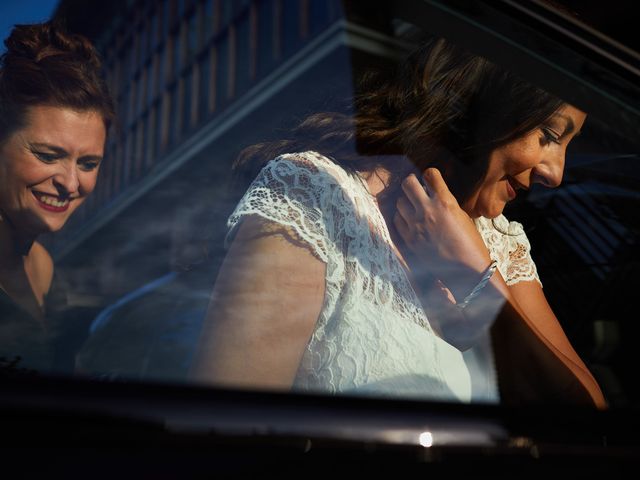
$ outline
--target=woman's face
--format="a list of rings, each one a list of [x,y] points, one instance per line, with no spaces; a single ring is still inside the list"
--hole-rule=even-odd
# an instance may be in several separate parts
[[[35,235],[60,230],[71,215],[94,189],[103,154],[106,132],[102,116],[94,111],[75,111],[67,108],[41,105],[27,108],[26,126],[12,133],[0,146],[0,213],[7,217],[17,231],[27,235]]]
[[[489,158],[487,173],[480,185],[467,201],[461,207],[473,218],[481,217],[494,218],[500,215],[507,203],[515,198],[519,189],[528,190],[534,182],[552,188],[559,186],[563,175],[566,148],[570,141],[580,130],[586,118],[585,113],[569,105],[565,105],[535,130],[515,140],[492,151]]]

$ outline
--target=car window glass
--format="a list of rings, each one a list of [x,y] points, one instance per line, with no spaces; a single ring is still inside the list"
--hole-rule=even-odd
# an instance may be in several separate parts
[[[451,341],[433,319],[445,313],[430,307],[428,294],[438,295],[443,308],[453,291],[434,274],[422,281],[405,250],[396,247],[402,237],[385,223],[384,198],[372,200],[372,185],[393,185],[394,176],[375,182],[366,173],[395,156],[404,176],[410,173],[400,145],[369,151],[357,141],[362,135],[353,119],[368,105],[362,96],[375,90],[376,82],[391,81],[410,51],[441,34],[390,10],[367,8],[357,2],[294,1],[226,2],[207,0],[195,2],[154,2],[134,2],[129,6],[132,22],[115,22],[99,36],[107,79],[118,106],[118,125],[110,133],[96,191],[62,231],[44,239],[56,263],[55,289],[51,293],[50,361],[39,373],[114,381],[154,382],[321,393],[499,404],[501,394],[492,329],[502,303],[492,309],[469,343]],[[595,379],[611,408],[637,403],[639,393],[633,377],[634,300],[638,273],[639,144],[623,114],[618,121],[605,102],[588,114],[579,134],[566,147],[561,185],[551,189],[539,184],[499,187],[517,190],[500,217],[475,223],[503,257],[499,272],[508,281],[538,282],[571,347]],[[224,361],[234,363],[214,380],[192,374],[209,320],[220,310],[233,308],[219,296],[238,292],[218,286],[230,279],[245,284],[238,306],[277,324],[232,323],[217,332],[212,344],[225,346],[225,355],[211,370],[219,372]],[[2,327],[2,371],[20,375],[32,372],[18,325]],[[489,270],[482,269],[461,282],[455,301],[477,305],[493,287],[482,280]],[[275,163],[246,163],[234,169],[245,148],[272,142],[273,152],[297,154]],[[271,355],[291,364],[279,375],[263,369]],[[560,98],[588,111],[589,102],[576,82],[576,98]],[[250,274],[262,262],[290,272],[271,277],[268,270]],[[627,98],[613,81],[602,98]],[[500,64],[500,53],[491,45],[491,61],[511,73],[510,64]],[[240,216],[232,216],[248,189],[253,192]],[[574,91],[570,74],[553,94]],[[525,66],[537,61],[524,50],[517,61]],[[536,126],[537,142],[548,142],[548,131]],[[343,128],[327,128],[321,122],[344,122]],[[284,264],[272,259],[285,251]],[[236,264],[224,264],[234,251]],[[297,320],[315,315],[313,323]],[[255,256],[255,244],[265,256]]]

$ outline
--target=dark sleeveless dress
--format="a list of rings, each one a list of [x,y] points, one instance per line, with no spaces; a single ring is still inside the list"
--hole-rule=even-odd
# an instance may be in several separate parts
[[[56,327],[53,320],[55,312],[59,311],[66,296],[59,288],[59,284],[54,276],[53,282],[49,292],[45,298],[45,307],[46,315],[43,321],[35,318],[15,302],[7,293],[0,289],[0,375],[47,373],[52,367],[54,349],[53,343]]]

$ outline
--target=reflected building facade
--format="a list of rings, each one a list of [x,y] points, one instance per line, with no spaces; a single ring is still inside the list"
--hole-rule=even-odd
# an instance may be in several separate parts
[[[116,100],[119,123],[110,135],[96,190],[61,232],[47,240],[58,266],[68,279],[71,304],[82,311],[83,323],[99,315],[106,320],[115,304],[120,316],[133,322],[149,317],[148,303],[156,305],[154,315],[202,315],[223,251],[225,223],[244,188],[233,188],[232,162],[243,148],[258,142],[283,138],[305,115],[321,110],[349,110],[359,74],[377,66],[393,66],[416,42],[421,33],[410,25],[412,1],[403,2],[331,0],[117,0],[102,6],[76,0],[62,0],[55,15],[66,20],[71,30],[88,35],[103,53],[108,84]],[[568,160],[563,187],[553,191],[533,192],[511,211],[525,224],[549,300],[581,354],[603,365],[609,360],[622,366],[631,360],[621,355],[621,343],[639,334],[631,309],[638,261],[637,236],[638,168],[610,153],[630,153],[637,161],[633,143],[623,141],[607,151],[608,138],[595,138],[596,145],[582,144],[579,138],[571,146],[579,154]],[[617,383],[616,376],[602,365],[599,380]],[[594,139],[593,133],[610,131],[603,125],[583,137]],[[605,153],[597,158],[584,157],[600,149]],[[610,176],[624,163],[625,174]],[[635,385],[628,390],[640,396]]]
[[[241,149],[255,142],[279,138],[303,116],[319,108],[349,108],[356,64],[374,64],[396,58],[407,48],[374,2],[369,4],[331,0],[155,0],[119,1],[94,13],[84,2],[62,0],[56,15],[66,20],[70,29],[91,37],[102,52],[108,84],[117,104],[118,123],[110,134],[97,188],[64,230],[47,240],[57,262],[67,270],[77,302],[100,305],[155,279],[180,264],[183,253],[203,248],[224,233],[224,220],[234,201],[228,187],[231,179],[231,164]]]

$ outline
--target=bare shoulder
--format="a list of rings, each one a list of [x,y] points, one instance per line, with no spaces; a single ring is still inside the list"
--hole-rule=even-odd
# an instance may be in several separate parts
[[[268,236],[277,235],[285,235],[294,234],[294,230],[290,227],[285,226],[280,224],[263,218],[257,215],[248,215],[239,226],[238,233],[235,239],[242,241],[252,240]]]
[[[296,298],[300,290],[310,287],[315,291],[324,286],[325,270],[325,263],[315,255],[313,248],[299,238],[293,229],[252,215],[247,217],[239,227],[237,234],[231,243],[217,282],[218,288],[233,288],[246,289],[248,285],[262,279],[253,288],[264,293],[267,289],[283,289],[282,282],[295,291],[291,298]],[[273,298],[281,298],[284,293],[280,290]]]
[[[37,285],[38,289],[44,293],[48,292],[50,288],[53,276],[54,269],[54,265],[52,257],[43,245],[37,242],[32,245],[31,253],[33,260],[32,267],[35,274],[34,280]]]
[[[242,223],[239,227],[237,234],[234,239],[234,245],[237,249],[239,245],[250,245],[254,248],[257,244],[263,246],[270,245],[278,246],[288,249],[304,250],[313,256],[317,258],[316,254],[292,227],[284,225],[268,220],[256,215],[249,215]]]

